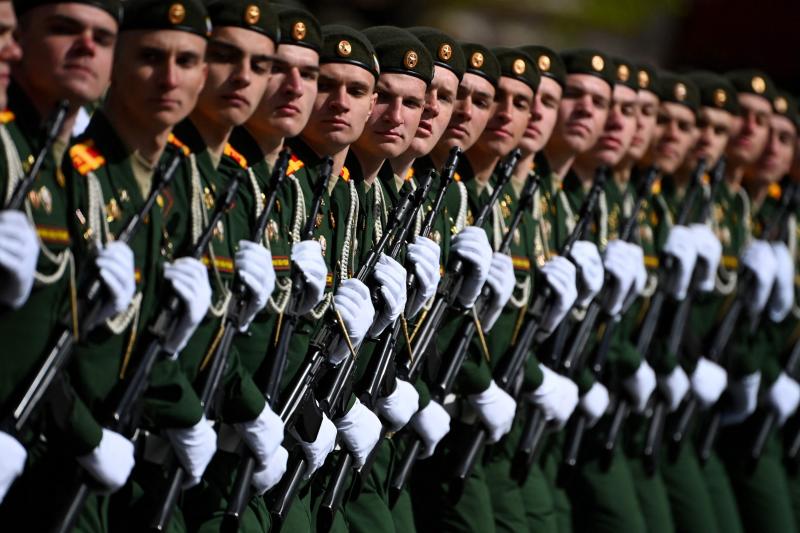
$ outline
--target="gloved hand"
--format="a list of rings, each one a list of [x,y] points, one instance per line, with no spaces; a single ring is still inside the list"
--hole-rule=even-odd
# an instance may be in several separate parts
[[[727,386],[727,372],[718,364],[702,356],[698,361],[694,372],[691,377],[691,382],[692,390],[702,408],[706,409],[717,402]]]
[[[608,294],[603,304],[604,309],[611,317],[620,313],[637,275],[638,267],[631,262],[632,252],[630,244],[618,239],[609,242],[604,254],[603,261],[605,270],[610,277],[611,286],[612,290],[607,290]]]
[[[662,251],[674,258],[674,266],[667,279],[665,289],[670,296],[679,301],[685,299],[697,259],[698,253],[693,233],[687,226],[676,225],[671,230]]]
[[[322,301],[327,280],[328,269],[325,262],[320,243],[312,239],[295,243],[291,250],[291,263],[303,273],[304,291],[297,308],[297,314],[302,315],[307,313]]]
[[[457,299],[464,308],[472,308],[488,276],[493,252],[488,240],[486,233],[483,229],[473,226],[469,226],[462,229],[453,239],[451,243],[451,252],[459,256],[466,264],[467,270]]]
[[[111,493],[115,492],[125,485],[135,463],[133,443],[122,435],[104,428],[100,443],[90,453],[77,457],[77,462],[96,480]]]
[[[24,213],[20,211],[10,210],[2,210],[0,214],[0,267],[4,272],[0,277],[2,281],[0,285],[0,302],[14,309],[18,309],[27,301],[34,283],[34,277],[39,251],[39,245],[35,230]]]
[[[707,293],[714,290],[716,275],[722,256],[722,246],[719,240],[709,226],[705,224],[693,224],[689,226],[696,249],[698,255],[695,270],[699,270],[699,274],[697,290]]]
[[[382,424],[376,415],[357,400],[345,416],[334,422],[348,451],[352,454],[355,468],[362,467],[380,438]]]
[[[164,341],[164,350],[169,353],[175,354],[182,350],[194,332],[205,316],[211,303],[211,288],[206,267],[198,260],[188,257],[182,257],[164,266],[164,278],[170,282],[173,289],[183,303],[184,310],[177,325]]]
[[[539,366],[543,373],[543,381],[536,390],[528,394],[528,400],[541,408],[547,421],[554,421],[559,429],[563,428],[577,406],[579,399],[579,394],[577,385],[569,379],[540,364]]]
[[[767,308],[769,319],[774,322],[781,322],[788,314],[791,310],[794,303],[794,278],[795,274],[794,267],[794,262],[790,253],[786,245],[782,242],[771,243],[776,262],[776,275],[771,294],[768,301]]]
[[[637,297],[643,293],[647,283],[648,275],[644,260],[644,251],[639,245],[632,243],[628,243],[628,250],[630,257],[629,261],[634,267],[634,279],[630,291],[623,304],[623,308],[620,312],[625,312],[627,308]]]
[[[681,366],[677,365],[668,376],[658,376],[659,387],[663,394],[668,405],[668,411],[673,412],[677,410],[689,390],[690,386],[689,378]]]
[[[578,297],[575,306],[582,308],[588,305],[591,301],[601,290],[604,280],[604,271],[602,261],[597,247],[594,243],[587,241],[576,241],[573,246],[571,252],[571,258],[577,267],[579,282],[579,286]]]
[[[355,278],[350,278],[342,283],[334,295],[333,299],[334,307],[341,316],[346,330],[354,348],[360,345],[372,324],[375,313],[369,290],[362,282]],[[349,355],[349,348],[345,339],[341,337],[329,352],[329,361],[336,366]]]
[[[575,265],[564,257],[556,257],[549,261],[541,268],[541,272],[552,291],[551,303],[547,307],[543,314],[541,322],[542,335],[537,340],[541,341],[552,333],[558,326],[573,306],[577,298],[576,277],[576,270]]]
[[[727,390],[728,394],[723,398],[724,402],[723,411],[721,417],[721,426],[734,425],[742,422],[755,412],[757,406],[758,394],[762,374],[758,371],[730,382]]]
[[[380,335],[386,327],[395,322],[405,308],[407,295],[406,288],[407,271],[397,261],[385,255],[381,255],[375,268],[374,276],[379,285],[384,304],[383,308],[376,318],[369,331],[369,337],[374,338]]]
[[[262,465],[267,464],[270,458],[282,443],[284,436],[284,424],[278,415],[274,413],[267,403],[257,418],[251,421],[233,424],[235,429],[252,453],[255,459]]]
[[[800,401],[800,386],[795,380],[788,376],[785,372],[781,372],[770,388],[767,396],[770,405],[774,407],[778,415],[778,425],[782,426],[785,422],[796,410]]]
[[[385,398],[380,398],[377,402],[378,413],[391,425],[391,430],[395,432],[399,430],[406,425],[419,408],[419,395],[414,386],[407,382],[396,378],[396,386],[394,391]]]
[[[642,361],[639,367],[635,373],[624,380],[622,384],[631,397],[633,409],[638,413],[644,412],[650,397],[655,389],[656,385],[656,377],[654,371],[646,361]]]
[[[248,287],[252,295],[243,316],[240,331],[246,332],[255,315],[265,307],[274,289],[276,277],[272,263],[271,251],[260,244],[245,240],[240,240],[238,244],[239,248],[234,258],[236,273]]]
[[[513,264],[510,256],[496,252],[492,256],[488,279],[486,283],[491,287],[492,293],[489,301],[483,314],[480,318],[484,332],[488,332],[496,322],[506,304],[511,297],[513,293],[516,281]]]
[[[504,391],[492,380],[488,388],[482,392],[468,396],[469,403],[475,408],[480,419],[488,431],[488,443],[498,442],[511,429],[516,409],[516,403],[513,398]]]
[[[425,447],[424,451],[420,453],[419,458],[423,459],[432,456],[438,444],[450,430],[450,423],[451,417],[443,407],[432,399],[425,408],[417,412],[410,422],[411,426],[420,437]]]
[[[200,421],[191,427],[170,429],[165,432],[171,444],[177,458],[186,473],[186,481],[183,488],[189,488],[199,483],[206,468],[216,451],[217,437],[210,422],[203,416]]]
[[[306,442],[301,439],[297,439],[301,446],[306,457],[307,467],[304,474],[304,479],[309,479],[324,463],[328,455],[334,450],[336,443],[337,429],[333,422],[322,413],[322,421],[316,439],[310,443]]]
[[[27,457],[27,453],[24,447],[12,436],[4,432],[0,432],[0,503],[2,503],[6,494],[16,479],[23,472]]]
[[[417,289],[415,293],[414,301],[409,302],[409,311],[407,319],[413,318],[430,298],[436,293],[441,278],[440,263],[441,250],[440,246],[430,239],[418,235],[414,242],[407,246],[407,258],[415,275]]]
[[[580,406],[588,418],[588,427],[593,427],[603,415],[607,409],[609,404],[609,396],[607,388],[599,382],[594,382],[591,388],[580,398]]]
[[[135,276],[134,253],[126,243],[114,241],[109,243],[99,252],[95,262],[108,293],[109,299],[100,311],[97,317],[98,323],[118,314],[127,309],[134,295],[136,288]]]
[[[777,262],[771,246],[768,242],[761,240],[753,240],[742,253],[741,261],[745,268],[749,269],[755,276],[755,287],[753,293],[747,299],[748,310],[752,316],[758,315],[764,309],[773,287],[777,273]]]
[[[285,473],[287,468],[288,452],[284,447],[279,446],[269,459],[268,463],[259,466],[253,473],[251,483],[257,495],[261,496],[267,491],[278,484]]]

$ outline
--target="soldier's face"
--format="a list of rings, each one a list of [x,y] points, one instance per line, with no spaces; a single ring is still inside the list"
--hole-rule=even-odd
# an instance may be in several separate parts
[[[664,174],[670,174],[676,171],[687,156],[697,137],[696,120],[694,113],[688,108],[682,105],[670,102],[663,102],[659,109],[656,132],[650,152],[652,163],[658,166]]]
[[[478,142],[493,155],[501,157],[511,152],[519,143],[524,133],[530,118],[534,92],[528,85],[515,79],[503,76],[499,80],[494,102],[492,106],[493,113]]]
[[[482,77],[471,73],[466,73],[458,87],[456,102],[451,119],[437,147],[446,152],[457,145],[466,151],[473,146],[485,128],[490,116],[495,93],[495,89],[489,81]]]
[[[548,77],[542,77],[539,87],[535,94],[531,110],[531,116],[519,145],[524,156],[539,152],[549,140],[557,121],[559,105],[562,95],[562,87],[558,82]]]
[[[739,94],[738,99],[741,110],[741,125],[737,134],[730,141],[726,152],[732,163],[739,165],[748,165],[754,163],[761,155],[766,145],[770,126],[770,118],[772,114],[771,103],[765,98],[751,94]]]
[[[265,36],[250,30],[236,27],[220,27],[215,30],[209,42],[207,54],[208,70],[208,78],[199,99],[196,111],[207,121],[221,128],[230,128],[244,124],[252,115],[262,98],[270,75],[272,58],[275,52],[275,46],[272,40]]]
[[[320,66],[320,73],[318,83],[318,91],[310,119],[302,135],[320,155],[333,155],[347,147],[360,137],[369,118],[376,99],[374,76],[367,70],[358,66],[344,63],[328,63]]]
[[[272,64],[272,72],[263,97],[256,111],[248,122],[248,127],[252,127],[253,131],[269,133],[284,138],[296,136],[302,131],[309,119],[317,93],[317,84],[319,73],[319,56],[317,52],[307,47],[285,44],[281,44],[278,48]]]
[[[706,164],[710,167],[714,166],[724,152],[734,128],[734,117],[726,111],[709,107],[701,107],[697,119],[698,140],[683,166],[688,170],[695,168],[700,158],[705,158]]]
[[[794,156],[795,145],[797,140],[797,132],[793,123],[785,116],[773,114],[770,120],[770,129],[765,149],[762,155],[754,166],[753,176],[771,183],[777,182],[790,170]]]
[[[97,101],[107,88],[109,83],[118,28],[117,22],[105,11],[85,4],[66,3],[44,5],[27,12],[21,20],[18,35],[24,54],[23,58],[13,69],[14,75],[32,95],[34,101],[51,102],[66,98],[74,105],[82,105]]]
[[[637,91],[620,84],[616,84],[613,92],[611,105],[603,132],[592,150],[593,157],[598,163],[613,166],[620,162],[627,153],[636,131],[637,117],[636,119]]]
[[[645,90],[641,90],[637,92],[636,129],[628,153],[629,156],[632,160],[637,161],[643,158],[651,143],[655,132],[659,105],[659,99],[653,92]]]
[[[427,155],[441,138],[452,116],[459,84],[457,76],[448,69],[437,66],[434,69],[434,79],[426,91],[424,108],[420,122],[408,152],[415,158]]]
[[[563,150],[576,155],[588,151],[596,142],[603,130],[607,116],[611,98],[611,87],[604,81],[596,76],[584,74],[569,74],[567,78],[566,86],[560,103],[558,119],[551,142],[561,145]]]
[[[416,134],[423,112],[427,85],[423,80],[412,76],[396,73],[381,74],[376,86],[377,98],[364,131],[355,144],[359,151],[368,153],[377,158],[394,158],[404,153],[409,147]]]
[[[161,30],[157,31],[127,31],[121,34],[117,49],[109,97],[110,104],[123,106],[128,120],[149,128],[162,129],[172,127],[188,116],[194,108],[205,81],[207,70],[205,60],[206,40],[202,37],[181,31]]]
[[[14,36],[14,32],[16,28],[16,19],[12,1],[0,1],[0,109],[5,109],[7,105],[7,90],[10,80],[11,68],[11,64],[20,60],[22,54],[20,46],[18,45]]]

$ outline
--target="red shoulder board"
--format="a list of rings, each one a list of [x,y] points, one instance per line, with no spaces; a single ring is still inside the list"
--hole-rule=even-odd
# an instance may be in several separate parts
[[[342,181],[348,182],[350,179],[350,173],[349,169],[346,168],[348,167],[343,167],[341,172],[340,174],[340,178],[344,180]]]
[[[69,153],[73,166],[81,175],[85,176],[91,172],[97,170],[105,164],[105,158],[95,149],[93,141],[86,141],[88,142],[76,144],[70,148]]]
[[[304,162],[298,158],[295,154],[292,154],[287,168],[287,173],[286,171],[287,176],[291,176],[304,167]]]
[[[245,157],[233,148],[230,144],[226,144],[224,151],[224,155],[229,157],[232,159],[244,169],[248,169],[248,163]]]
[[[168,140],[169,143],[179,149],[183,152],[185,156],[190,156],[191,152],[188,146],[181,142],[174,134],[170,133]]]
[[[0,112],[0,124],[7,124],[15,120],[15,116],[13,112],[9,110],[5,110]]]

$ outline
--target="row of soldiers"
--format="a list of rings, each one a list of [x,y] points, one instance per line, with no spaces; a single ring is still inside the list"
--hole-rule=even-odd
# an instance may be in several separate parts
[[[797,466],[800,387],[792,375],[800,353],[800,316],[795,289],[798,195],[795,155],[800,121],[795,101],[760,71],[670,73],[587,49],[557,53],[545,47],[491,48],[457,40],[434,28],[322,26],[307,10],[253,0],[0,0],[0,73],[3,209],[0,213],[0,336],[5,347],[0,358],[0,524],[9,531],[544,531],[704,532],[795,531],[800,523],[800,477]]]

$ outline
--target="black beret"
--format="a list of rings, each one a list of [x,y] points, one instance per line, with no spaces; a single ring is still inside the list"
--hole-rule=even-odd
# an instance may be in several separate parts
[[[547,47],[535,45],[520,46],[519,49],[528,54],[534,61],[538,69],[541,76],[553,79],[563,87],[566,82],[566,68],[560,56],[555,52]]]
[[[426,84],[430,84],[433,78],[433,57],[421,41],[408,31],[397,27],[389,26],[375,26],[362,31],[373,45],[380,67],[381,73],[397,73],[412,76],[423,80]]]
[[[525,52],[517,48],[496,47],[491,49],[500,64],[501,76],[511,78],[526,84],[536,93],[540,82],[540,74],[532,58]]]
[[[607,55],[602,52],[590,49],[576,49],[561,52],[561,57],[565,65],[567,74],[586,74],[595,76],[603,80],[613,87],[615,82],[614,63]]]
[[[214,27],[237,27],[253,31],[269,37],[276,45],[279,40],[279,26],[277,13],[275,9],[267,5],[266,0],[210,0],[207,4],[209,16]]]
[[[638,91],[645,90],[657,95],[658,95],[658,75],[655,69],[651,65],[640,63],[636,67],[636,78]]]
[[[765,73],[761,71],[753,69],[745,69],[741,70],[737,70],[726,73],[725,76],[734,86],[738,93],[747,93],[756,95],[765,98],[771,102],[776,95],[776,88],[770,77]]]
[[[320,24],[314,16],[306,10],[299,7],[273,4],[273,9],[277,12],[280,29],[280,37],[279,44],[287,44],[307,47],[319,52],[322,46],[322,33]]]
[[[433,58],[434,65],[449,69],[461,80],[466,68],[466,59],[460,45],[450,36],[434,28],[424,27],[412,27],[407,30],[418,38],[427,49]]]
[[[617,57],[612,58],[614,65],[614,69],[615,83],[623,85],[635,91],[639,91],[639,85],[636,71],[632,63],[624,59]]]
[[[499,62],[489,49],[482,45],[474,43],[470,43],[460,42],[461,46],[465,56],[466,62],[466,72],[480,76],[488,80],[495,87],[501,75]]]
[[[26,12],[30,10],[41,6],[53,4],[72,3],[84,4],[102,9],[111,15],[118,23],[122,21],[123,15],[123,8],[121,0],[13,0],[13,5],[17,17],[21,16]]]
[[[183,31],[207,38],[211,31],[211,24],[205,7],[200,0],[183,0],[172,2],[165,2],[161,0],[131,0],[126,2],[123,22],[120,31],[135,30],[172,30]]]
[[[676,74],[669,72],[662,72],[659,77],[659,97],[662,102],[669,102],[679,104],[685,106],[696,114],[700,105],[700,92],[696,84],[686,76]]]
[[[333,24],[322,26],[323,45],[320,54],[320,64],[331,63],[346,63],[361,67],[373,74],[376,80],[380,73],[380,67],[372,44],[361,32],[344,25]]]
[[[787,92],[776,88],[776,95],[773,101],[773,109],[774,113],[784,116],[790,120],[791,120],[797,130],[800,131],[800,117],[798,114],[798,107],[796,99]]]
[[[700,92],[700,106],[723,110],[733,114],[739,114],[739,108],[736,89],[726,78],[708,71],[696,71],[687,74],[687,77],[693,81],[697,86]]]

